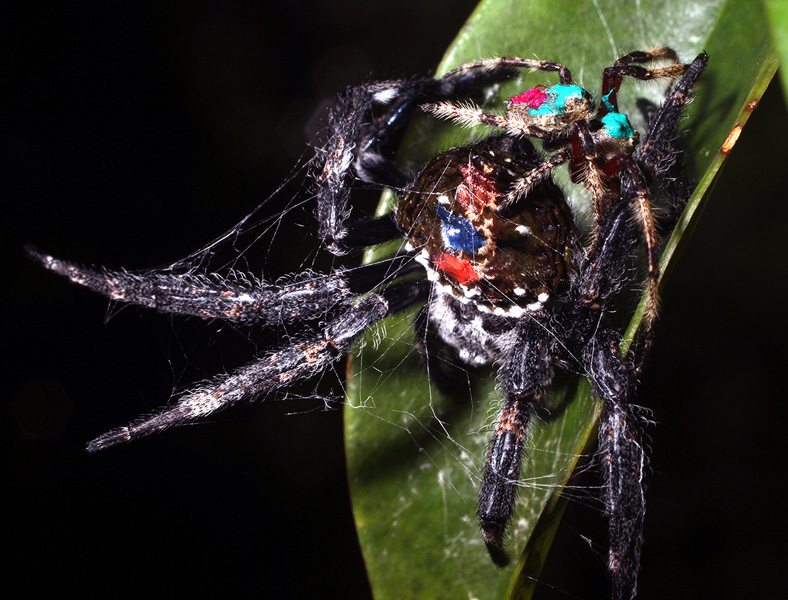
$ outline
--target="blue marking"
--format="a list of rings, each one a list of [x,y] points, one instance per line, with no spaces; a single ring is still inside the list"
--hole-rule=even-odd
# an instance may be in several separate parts
[[[474,253],[483,247],[487,242],[487,238],[480,234],[467,218],[452,214],[441,205],[437,203],[436,208],[437,214],[441,221],[441,233],[445,246],[468,253]]]
[[[567,100],[570,98],[582,98],[591,99],[590,94],[580,86],[576,85],[558,84],[544,91],[548,99],[538,108],[529,108],[529,115],[534,116],[556,115],[564,113]]]

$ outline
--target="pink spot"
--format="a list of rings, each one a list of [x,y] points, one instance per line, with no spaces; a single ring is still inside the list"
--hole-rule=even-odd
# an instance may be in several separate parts
[[[530,108],[538,109],[546,100],[547,97],[542,85],[540,85],[517,96],[511,98],[511,102],[517,104],[524,103]]]
[[[470,282],[479,280],[480,277],[475,268],[469,261],[460,258],[447,253],[443,253],[433,258],[433,263],[435,267],[458,281],[460,284],[465,285]]]

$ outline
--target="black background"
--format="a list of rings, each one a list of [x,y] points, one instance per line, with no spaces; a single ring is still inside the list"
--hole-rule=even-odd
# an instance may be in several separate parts
[[[8,581],[26,596],[120,597],[156,591],[195,597],[369,597],[345,487],[340,411],[285,416],[294,407],[272,402],[240,408],[211,420],[97,455],[84,453],[84,441],[166,401],[175,387],[244,363],[255,347],[244,335],[127,308],[105,325],[107,302],[26,262],[21,246],[32,241],[50,253],[83,262],[138,268],[170,262],[185,255],[233,225],[285,178],[321,124],[321,106],[348,84],[430,71],[475,4],[455,1],[451,13],[411,0],[394,4],[290,1],[286,7],[249,2],[75,3],[19,9],[4,24],[7,42],[2,148],[6,270],[4,335],[8,351],[4,415],[9,441],[4,538],[12,557],[4,561]],[[660,426],[649,429],[653,457],[641,598],[764,597],[777,593],[785,552],[783,443],[786,355],[786,201],[782,181],[788,154],[782,144],[788,132],[782,95],[773,85],[752,118],[666,288],[654,355],[637,401],[653,408]],[[588,533],[587,514],[572,506],[543,578],[542,597],[604,597],[603,569],[577,532]],[[274,276],[300,266],[293,256],[310,252],[287,243],[265,259]]]

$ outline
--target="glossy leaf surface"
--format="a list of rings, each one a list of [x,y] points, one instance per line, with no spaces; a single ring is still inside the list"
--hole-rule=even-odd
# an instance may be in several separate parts
[[[510,535],[510,552],[521,561],[504,570],[494,567],[486,554],[475,519],[476,490],[492,425],[500,402],[494,369],[469,371],[446,364],[450,393],[444,395],[426,372],[413,344],[412,313],[396,316],[368,335],[364,347],[352,362],[345,413],[348,462],[357,526],[376,598],[529,598],[564,508],[558,494],[575,468],[593,448],[599,407],[590,399],[586,381],[558,380],[549,401],[549,415],[534,424],[517,509]],[[742,0],[722,2],[580,0],[559,2],[543,0],[517,2],[489,0],[478,7],[447,53],[439,72],[476,60],[498,56],[517,56],[562,62],[570,67],[577,81],[593,93],[599,90],[601,70],[622,54],[635,49],[670,46],[687,62],[705,49],[711,60],[686,121],[688,154],[698,188],[663,257],[663,269],[697,212],[702,198],[734,140],[736,127],[744,123],[777,67],[761,4]],[[406,139],[402,161],[415,169],[440,151],[488,134],[489,130],[465,130],[422,118]],[[634,100],[643,96],[658,101],[665,92],[665,84],[626,81],[619,96],[622,110],[635,117]],[[509,81],[485,106],[502,110],[502,101],[528,88],[556,80],[552,74],[526,73]],[[563,181],[579,212],[585,201],[582,191]],[[387,251],[384,247],[366,258],[373,260]]]

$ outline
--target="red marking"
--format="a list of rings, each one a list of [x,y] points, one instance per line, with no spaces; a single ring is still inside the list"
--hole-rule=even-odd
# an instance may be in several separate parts
[[[517,96],[511,98],[510,101],[515,104],[519,104],[521,103],[526,104],[529,108],[538,109],[546,100],[547,96],[543,89],[545,87],[540,85]]]
[[[485,207],[495,208],[501,195],[492,179],[488,177],[473,165],[468,163],[461,165],[459,169],[463,177],[463,183],[456,189],[455,198],[462,208],[467,218],[472,219],[480,214]]]
[[[468,261],[447,253],[443,253],[433,258],[433,263],[435,267],[458,281],[460,284],[465,285],[470,282],[479,280],[480,276],[473,265]]]

